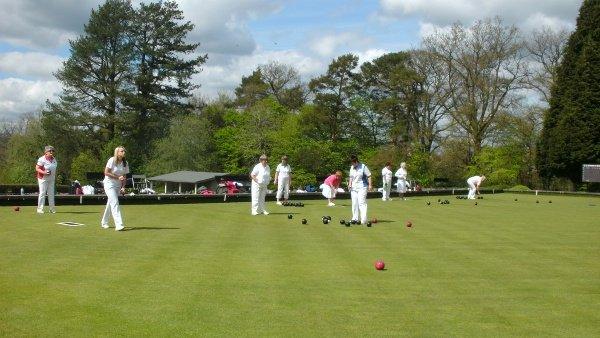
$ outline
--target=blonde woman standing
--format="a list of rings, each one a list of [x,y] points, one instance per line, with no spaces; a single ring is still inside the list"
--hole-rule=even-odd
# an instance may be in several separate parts
[[[406,193],[408,187],[407,176],[406,163],[402,162],[399,169],[396,171],[395,176],[398,179],[397,184],[397,190],[399,194],[400,197],[404,200],[405,200],[404,194]]]
[[[104,170],[105,177],[103,182],[104,184],[104,189],[107,196],[107,204],[102,219],[101,224],[102,228],[109,228],[109,219],[111,214],[114,222],[116,231],[120,231],[124,229],[119,202],[118,198],[120,193],[123,193],[126,181],[126,176],[129,172],[128,164],[125,158],[125,148],[122,146],[117,146],[114,151],[114,156],[109,159]]]
[[[43,214],[46,195],[48,196],[49,209],[51,213],[55,213],[55,185],[57,162],[54,156],[55,152],[55,148],[49,145],[44,148],[44,155],[37,160],[36,167],[36,174],[39,186],[39,192],[37,212],[39,214]]]

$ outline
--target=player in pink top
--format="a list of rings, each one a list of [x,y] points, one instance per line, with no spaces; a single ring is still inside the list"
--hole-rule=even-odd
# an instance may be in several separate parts
[[[334,202],[337,191],[341,182],[342,176],[342,172],[338,170],[333,174],[327,177],[324,182],[322,186],[322,193],[324,197],[328,199],[328,206],[335,206]]]

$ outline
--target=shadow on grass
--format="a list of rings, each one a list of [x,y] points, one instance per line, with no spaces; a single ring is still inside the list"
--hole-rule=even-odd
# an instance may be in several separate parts
[[[397,221],[389,220],[382,220],[378,219],[377,222],[378,223],[392,223]]]
[[[99,214],[102,212],[82,211],[58,211],[55,213],[60,214]]]
[[[121,231],[126,231],[145,230],[172,230],[181,229],[177,227],[126,227],[126,228]]]
[[[286,215],[290,214],[294,215],[301,214],[298,212],[270,212],[269,215]]]

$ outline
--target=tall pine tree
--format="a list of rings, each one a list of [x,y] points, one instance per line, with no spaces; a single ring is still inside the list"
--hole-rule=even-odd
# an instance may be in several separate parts
[[[550,107],[545,117],[538,152],[538,164],[541,176],[548,182],[552,177],[568,178],[575,184],[581,182],[582,163],[600,163],[600,0],[585,0],[580,9],[576,30],[571,36],[567,45],[562,64],[558,67],[556,83],[551,92]]]
[[[199,68],[206,60],[206,55],[194,55],[199,44],[186,42],[186,37],[193,28],[193,24],[183,21],[183,14],[174,1],[163,1],[146,5],[142,2],[136,10],[128,0],[106,0],[104,4],[93,10],[81,36],[70,42],[70,56],[56,76],[63,86],[64,91],[58,102],[49,102],[43,114],[44,129],[50,128],[56,140],[48,140],[55,144],[63,144],[75,153],[82,150],[90,150],[97,155],[105,148],[115,143],[123,143],[130,148],[129,159],[135,168],[141,166],[147,159],[154,141],[166,135],[170,121],[174,116],[187,114],[192,109],[187,101],[196,85],[191,82],[191,77],[199,72]],[[83,138],[72,139],[68,135],[85,133]],[[56,126],[60,126],[60,133],[54,133]]]

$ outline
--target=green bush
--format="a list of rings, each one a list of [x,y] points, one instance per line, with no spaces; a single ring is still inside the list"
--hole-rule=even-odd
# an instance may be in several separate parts
[[[513,186],[517,183],[517,173],[515,170],[505,169],[499,169],[486,176],[487,180],[486,185],[489,186],[493,186],[503,188],[507,188]]]

